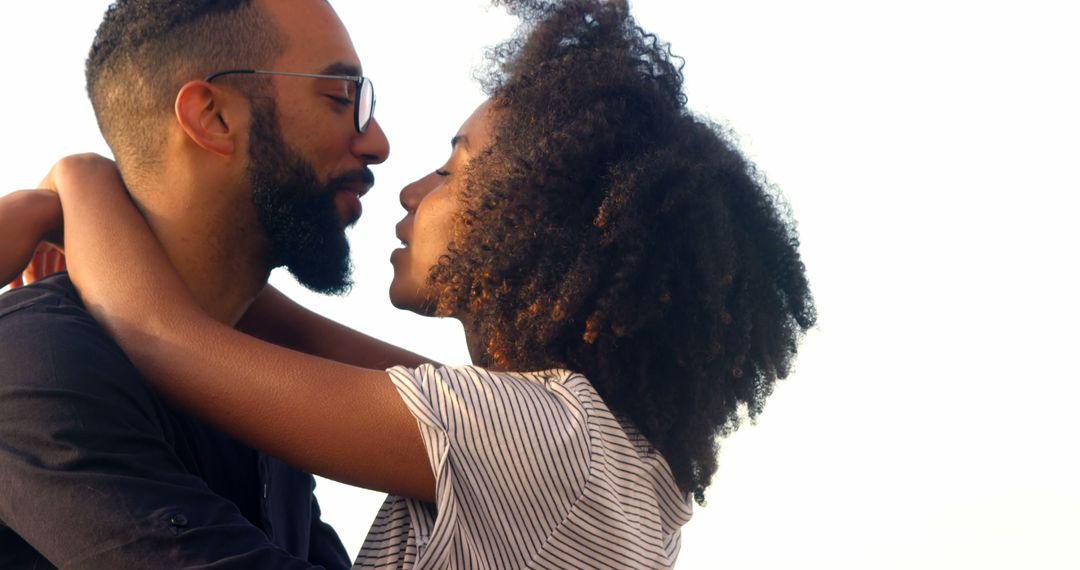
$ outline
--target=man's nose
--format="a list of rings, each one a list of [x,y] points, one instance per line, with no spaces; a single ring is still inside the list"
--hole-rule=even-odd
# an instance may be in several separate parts
[[[373,116],[365,133],[355,133],[352,139],[350,151],[356,157],[368,164],[379,164],[385,161],[388,157],[390,149],[388,140],[380,125]]]

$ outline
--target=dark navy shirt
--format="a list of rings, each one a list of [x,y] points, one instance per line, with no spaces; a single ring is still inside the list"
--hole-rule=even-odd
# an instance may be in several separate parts
[[[320,519],[313,478],[240,443],[165,403],[139,374],[120,349],[85,310],[65,274],[0,295],[0,569],[42,568],[165,569],[194,567],[210,569],[347,568],[350,560],[334,531]]]

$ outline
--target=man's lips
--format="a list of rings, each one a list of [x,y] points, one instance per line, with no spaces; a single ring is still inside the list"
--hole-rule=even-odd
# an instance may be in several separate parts
[[[362,207],[360,199],[367,191],[366,187],[359,188],[339,188],[333,192],[338,213],[344,226],[350,226],[356,222],[362,216]]]
[[[363,197],[373,186],[375,181],[373,173],[367,168],[360,170],[352,171],[348,173],[334,178],[327,185],[333,192],[347,192],[355,194],[359,198]]]
[[[344,185],[339,185],[333,188],[333,192],[345,192],[354,195],[358,198],[361,198],[369,192],[371,188],[371,185],[365,184],[342,184]]]

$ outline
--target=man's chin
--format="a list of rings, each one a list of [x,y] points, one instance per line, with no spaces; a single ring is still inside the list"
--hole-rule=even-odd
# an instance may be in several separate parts
[[[344,296],[350,293],[354,284],[351,278],[327,280],[325,279],[313,279],[307,276],[298,275],[295,271],[290,270],[290,272],[302,286],[311,291],[317,293],[330,296]]]
[[[344,253],[328,261],[325,257],[325,253],[321,256],[316,254],[296,260],[294,263],[288,263],[284,266],[302,286],[314,292],[326,295],[341,296],[348,294],[354,285],[352,278],[353,267],[346,244]]]

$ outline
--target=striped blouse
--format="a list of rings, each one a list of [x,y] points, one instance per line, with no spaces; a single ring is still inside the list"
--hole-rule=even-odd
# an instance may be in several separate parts
[[[563,370],[523,373],[493,372],[474,367],[438,368],[427,364],[416,369],[397,367],[388,372],[419,426],[436,482],[436,504],[389,495],[381,509],[355,562],[354,568],[508,569],[513,568],[672,568],[680,547],[680,529],[692,516],[690,496],[680,491],[665,460],[634,427],[614,416],[585,377]]]

